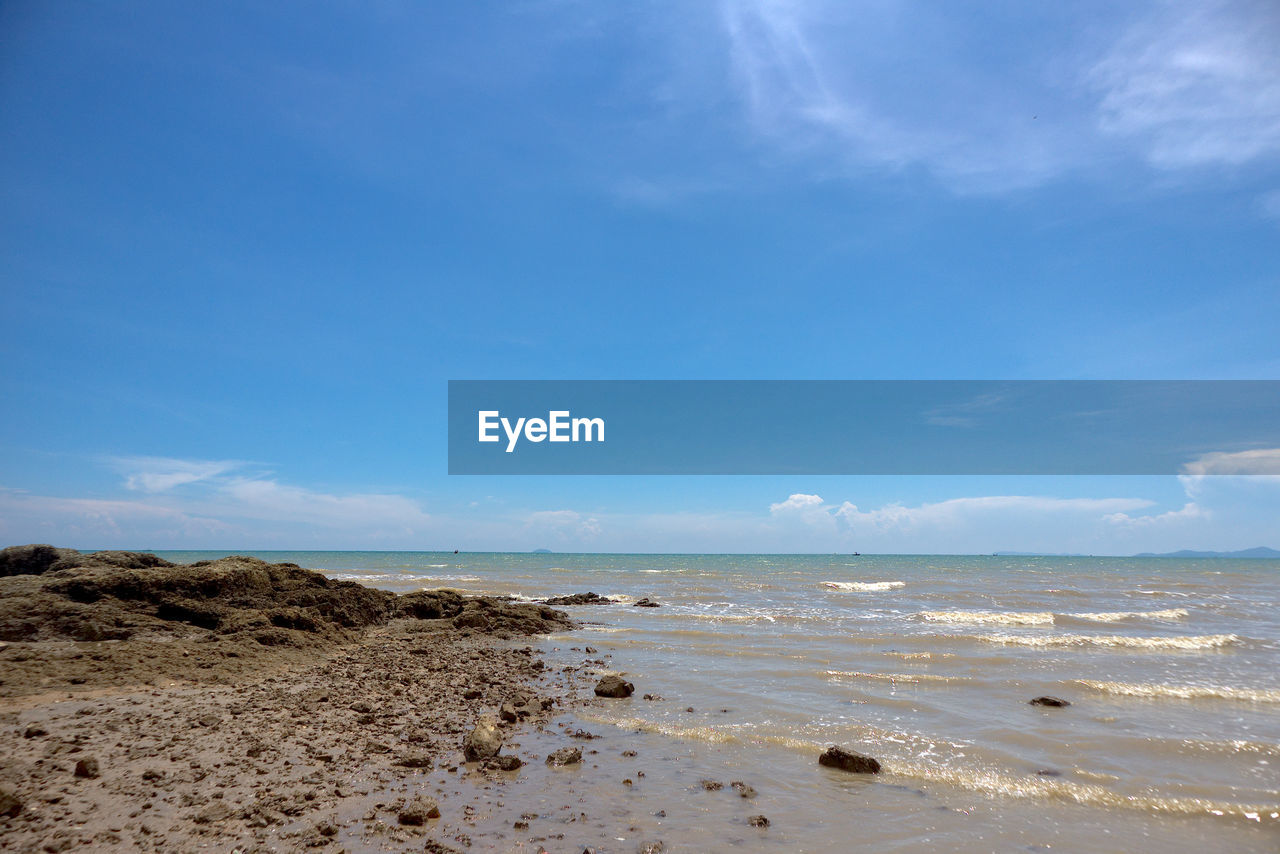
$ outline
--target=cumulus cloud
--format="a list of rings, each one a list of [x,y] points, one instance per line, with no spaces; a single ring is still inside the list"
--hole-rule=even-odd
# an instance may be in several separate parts
[[[797,512],[803,512],[817,508],[821,508],[825,503],[820,496],[813,494],[796,493],[789,496],[785,501],[770,504],[770,512],[776,515]]]

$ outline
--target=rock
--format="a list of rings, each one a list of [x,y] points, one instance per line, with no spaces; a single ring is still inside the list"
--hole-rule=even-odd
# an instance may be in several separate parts
[[[657,841],[648,841],[641,844],[637,849],[637,854],[661,854],[666,851],[665,844],[659,840]]]
[[[748,824],[753,827],[760,828],[767,828],[770,826],[770,822],[768,818],[762,814],[748,817]]]
[[[358,701],[353,703],[347,708],[358,713],[367,714],[373,711],[371,704],[366,701]]]
[[[494,720],[487,716],[482,718],[464,740],[463,747],[464,758],[468,761],[478,761],[497,755],[501,747],[503,738]]]
[[[876,759],[838,747],[833,746],[819,757],[819,764],[855,773],[879,773],[881,769],[880,763]]]
[[[479,699],[483,696],[483,692],[479,689],[473,688],[466,691],[463,696],[465,700],[474,700]]]
[[[615,698],[623,698],[630,697],[634,692],[634,685],[615,675],[610,675],[601,678],[594,689],[596,696]]]
[[[420,795],[415,797],[404,806],[398,814],[397,819],[400,825],[420,826],[430,819],[435,819],[441,816],[438,804],[435,799]]]
[[[193,821],[198,824],[206,824],[224,821],[230,818],[234,815],[234,810],[222,800],[217,800],[202,810],[194,816]]]
[[[750,785],[742,781],[732,781],[730,785],[733,789],[737,791],[742,798],[747,799],[754,798],[758,792]]]
[[[643,699],[647,701],[659,701],[664,700],[662,696],[657,694],[647,693],[643,695]]]
[[[429,769],[433,768],[434,764],[433,758],[425,753],[414,751],[410,751],[401,755],[396,759],[394,764],[401,767],[420,769]]]
[[[4,787],[0,789],[0,815],[12,818],[20,814],[24,806],[24,802],[12,788]]]
[[[547,765],[560,766],[575,764],[581,762],[582,757],[582,753],[580,749],[575,747],[565,747],[557,750],[548,755],[545,761]]]
[[[512,755],[498,755],[484,761],[484,767],[504,771],[513,771],[518,769],[523,766],[523,761],[519,757]]]
[[[590,655],[595,654],[599,651],[597,649],[589,646],[584,648],[584,653]]]
[[[1035,773],[1040,776],[1053,777],[1058,777],[1062,776],[1062,772],[1054,769],[1040,769]]]
[[[701,786],[704,790],[711,791],[717,791],[723,789],[723,783],[714,780],[704,779],[699,782]]]
[[[74,566],[81,553],[72,549],[58,548],[45,544],[33,544],[7,547],[0,551],[0,576],[7,576],[23,574],[41,575],[58,565]]]
[[[1029,705],[1058,708],[1065,707],[1072,705],[1069,701],[1048,695],[1036,697],[1029,701]]]
[[[78,761],[75,766],[74,772],[74,776],[78,778],[91,779],[99,777],[100,773],[99,763],[96,758],[86,757]]]
[[[633,607],[661,607],[659,602],[649,599],[648,597],[644,597],[633,604]]]
[[[28,725],[24,730],[23,734],[24,738],[32,738],[41,737],[47,735],[47,732],[41,725],[33,723]]]
[[[585,592],[566,596],[554,597],[545,600],[543,604],[554,606],[577,605],[600,605],[615,604],[610,599],[592,592]]]

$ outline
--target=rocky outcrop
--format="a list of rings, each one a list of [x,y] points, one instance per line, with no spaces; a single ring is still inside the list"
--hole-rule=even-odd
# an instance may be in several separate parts
[[[878,760],[837,746],[832,746],[819,757],[819,764],[854,773],[865,773],[874,774],[880,772],[881,766]]]
[[[599,605],[616,604],[610,599],[592,592],[587,592],[564,596],[554,597],[543,600],[543,604],[554,606]]]
[[[659,602],[649,599],[648,597],[644,597],[634,603],[632,607],[644,607],[648,608],[661,607]]]
[[[401,596],[348,581],[338,581],[290,563],[269,564],[253,557],[231,557],[179,566],[151,554],[113,551],[88,554],[43,545],[9,547],[0,552],[0,641],[74,640],[79,641],[125,640],[140,634],[188,634],[194,631],[249,638],[265,646],[306,648],[350,640],[356,631],[397,618],[452,620],[454,627],[494,633],[541,634],[573,626],[565,613],[546,606],[511,603],[483,597],[469,598],[450,590],[422,591]]]

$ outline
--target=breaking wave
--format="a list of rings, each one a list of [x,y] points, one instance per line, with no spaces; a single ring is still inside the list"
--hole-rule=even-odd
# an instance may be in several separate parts
[[[1077,683],[1099,692],[1119,696],[1148,698],[1197,699],[1217,699],[1267,703],[1280,702],[1280,689],[1263,689],[1205,686],[1172,685],[1153,683],[1126,683],[1110,681],[1076,680]]]

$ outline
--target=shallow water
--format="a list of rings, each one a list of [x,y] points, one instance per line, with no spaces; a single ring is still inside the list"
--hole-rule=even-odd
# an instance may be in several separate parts
[[[583,712],[574,722],[601,734],[599,761],[620,779],[590,789],[616,818],[697,850],[847,850],[851,841],[906,849],[1003,850],[1049,846],[1069,850],[1276,850],[1280,839],[1280,561],[1119,558],[557,555],[344,552],[258,553],[326,571],[330,575],[399,591],[442,586],[535,598],[589,590],[619,597],[619,605],[568,608],[587,627],[544,642],[549,664],[579,664],[586,644],[637,685],[637,697]],[[835,742],[880,758],[885,772],[872,780],[817,767],[817,753]],[[774,826],[764,833],[742,825],[747,804],[730,791],[702,792],[697,781],[743,779],[761,792],[748,811],[769,814]],[[1066,709],[1033,707],[1026,701],[1044,693],[1072,701]],[[659,609],[629,607],[641,595],[661,601]],[[175,561],[208,558],[216,553],[165,553]],[[626,747],[640,751],[635,759],[616,758]]]

